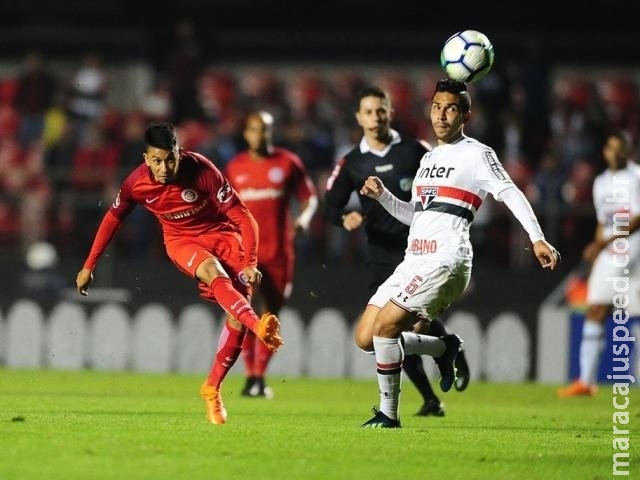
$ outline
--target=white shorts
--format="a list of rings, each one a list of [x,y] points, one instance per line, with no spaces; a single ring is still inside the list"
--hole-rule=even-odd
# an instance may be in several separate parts
[[[620,294],[624,294],[629,295],[630,303],[629,307],[638,310],[632,304],[638,302],[639,297],[636,291],[639,272],[637,262],[631,261],[625,265],[616,265],[613,252],[605,250],[598,255],[591,268],[588,281],[587,298],[587,304],[592,305],[613,305],[615,295]],[[615,259],[619,262],[623,261],[623,256],[617,256]]]
[[[432,259],[426,260],[421,258],[415,259],[409,258],[404,260],[378,289],[370,299],[369,304],[382,308],[390,300],[402,308],[415,314],[420,317],[431,319],[438,317],[451,303],[460,297],[468,285],[471,274],[471,263],[467,260],[462,260],[451,265],[446,265]]]

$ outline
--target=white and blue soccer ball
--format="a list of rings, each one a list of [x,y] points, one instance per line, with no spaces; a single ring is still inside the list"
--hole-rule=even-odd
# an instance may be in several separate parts
[[[494,57],[494,51],[493,46],[488,37],[480,31],[472,30],[464,30],[456,33],[449,37],[445,42],[441,51],[440,62],[442,67],[449,78],[463,82],[475,82],[487,74],[493,65]]]

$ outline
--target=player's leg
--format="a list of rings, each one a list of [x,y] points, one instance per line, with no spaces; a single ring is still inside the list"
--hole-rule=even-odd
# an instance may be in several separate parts
[[[586,396],[596,395],[597,390],[597,374],[605,341],[604,328],[607,315],[611,308],[611,304],[616,293],[613,288],[613,283],[606,278],[616,278],[624,275],[623,267],[617,267],[611,254],[603,250],[598,256],[592,266],[590,271],[587,288],[587,308],[583,325],[579,351],[579,365],[580,373],[579,378],[566,387],[559,389],[557,393],[559,397]]]
[[[243,353],[247,374],[247,379],[243,395],[254,397],[273,398],[273,392],[266,382],[266,373],[274,352],[261,342],[256,340],[255,335],[251,332],[247,332],[251,334],[245,336],[245,343],[243,347]],[[291,288],[287,265],[259,265],[260,270],[263,274],[263,278],[258,290],[255,300],[256,308],[259,312],[264,313],[270,312],[275,314],[279,313],[286,299],[290,296]],[[250,365],[247,360],[251,361]]]
[[[207,418],[211,423],[218,424],[226,423],[227,417],[227,413],[222,400],[221,391],[221,385],[224,379],[236,361],[240,354],[242,347],[243,340],[246,329],[240,322],[228,315],[227,316],[219,337],[217,349],[212,365],[207,378],[200,388],[200,394],[205,402]]]
[[[361,426],[367,428],[395,428],[400,427],[399,412],[399,402],[403,356],[403,352],[399,337],[402,330],[409,328],[415,321],[414,315],[390,301],[377,311],[373,327],[373,341],[376,363],[376,367],[380,397],[379,408],[374,410],[375,416]],[[368,306],[364,313],[369,315],[366,310],[377,307]]]

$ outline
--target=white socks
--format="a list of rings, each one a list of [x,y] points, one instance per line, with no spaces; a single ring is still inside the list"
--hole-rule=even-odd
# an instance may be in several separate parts
[[[605,341],[603,336],[604,328],[601,323],[586,319],[583,325],[582,335],[579,358],[580,372],[580,380],[588,385],[595,385],[597,382],[597,375],[601,354]]]
[[[403,350],[406,355],[412,354],[427,355],[434,357],[438,357],[444,354],[446,347],[443,341],[437,337],[436,337],[408,332],[402,332],[402,346]]]
[[[402,362],[404,355],[399,338],[389,338],[373,336],[373,342],[374,346],[380,395],[380,411],[392,419],[397,420],[398,416],[399,399],[401,379]]]

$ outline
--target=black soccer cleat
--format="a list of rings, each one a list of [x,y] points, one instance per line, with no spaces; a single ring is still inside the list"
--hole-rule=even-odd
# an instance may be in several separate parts
[[[430,400],[424,403],[421,407],[416,414],[416,416],[429,416],[444,417],[445,413],[444,404],[437,399],[433,400]]]
[[[466,356],[463,348],[462,347],[457,356],[455,361],[455,365],[457,372],[457,378],[454,384],[455,389],[460,392],[464,391],[467,387],[469,383],[470,379],[470,371]]]
[[[401,428],[400,420],[394,420],[390,418],[386,415],[380,411],[374,405],[373,409],[374,417],[362,424],[362,428]]]
[[[440,387],[443,392],[448,392],[456,381],[456,371],[455,362],[462,345],[462,340],[455,334],[449,334],[439,338],[445,343],[445,351],[441,356],[434,359],[440,371],[441,376],[440,381]]]

